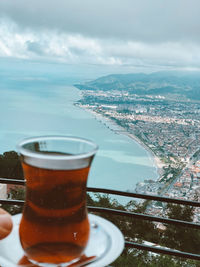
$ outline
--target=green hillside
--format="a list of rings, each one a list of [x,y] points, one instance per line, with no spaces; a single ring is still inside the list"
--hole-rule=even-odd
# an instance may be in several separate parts
[[[193,100],[200,100],[200,72],[155,72],[157,73],[145,74],[141,73],[137,74],[115,74],[102,77],[84,84],[75,84],[76,87],[82,90],[101,90],[105,91],[112,90],[127,91],[133,94],[142,95],[155,95],[170,96],[175,95],[176,97],[179,95],[183,98],[187,98]]]

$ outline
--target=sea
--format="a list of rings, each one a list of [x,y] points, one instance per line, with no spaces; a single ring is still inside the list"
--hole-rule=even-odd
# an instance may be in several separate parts
[[[81,97],[81,93],[73,84],[82,83],[116,71],[115,70],[84,65],[80,66],[74,66],[61,63],[43,62],[23,60],[6,59],[0,59],[0,155],[7,151],[16,150],[16,144],[22,139],[26,137],[42,135],[69,135],[82,137],[93,140],[99,147],[91,168],[88,181],[88,186],[128,191],[134,191],[135,185],[147,179],[158,179],[158,172],[151,154],[142,146],[128,136],[118,132],[113,124],[81,108],[75,104]]]

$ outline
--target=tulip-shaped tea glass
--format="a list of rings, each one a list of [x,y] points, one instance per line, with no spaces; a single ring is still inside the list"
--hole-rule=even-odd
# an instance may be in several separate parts
[[[26,199],[19,230],[21,244],[24,251],[29,260],[36,264],[43,266],[55,265],[56,266],[67,266],[79,260],[85,249],[89,238],[90,229],[86,204],[86,187],[88,175],[93,158],[97,150],[97,145],[88,140],[74,137],[52,136],[38,137],[25,139],[18,144],[18,150],[20,154],[26,183]]]

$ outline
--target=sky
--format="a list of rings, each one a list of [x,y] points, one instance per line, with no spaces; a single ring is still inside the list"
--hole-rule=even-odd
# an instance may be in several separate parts
[[[200,4],[200,0],[85,0],[36,0],[32,1],[24,0],[0,0],[0,57],[9,58],[15,58],[45,61],[60,62],[70,64],[84,64],[104,66],[109,66],[149,71],[154,70],[177,69],[196,70],[200,70],[200,15],[199,17]]]

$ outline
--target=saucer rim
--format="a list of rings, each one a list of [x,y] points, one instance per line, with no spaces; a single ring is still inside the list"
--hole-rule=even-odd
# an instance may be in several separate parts
[[[107,233],[111,240],[111,246],[107,252],[101,257],[95,261],[89,264],[88,265],[88,266],[93,267],[102,267],[106,266],[111,263],[119,257],[122,252],[124,248],[124,237],[123,235],[116,225],[104,218],[100,216],[89,213],[89,215],[88,213],[90,223],[94,222],[100,225],[106,233]],[[0,251],[0,264],[7,264],[1,266],[11,267],[16,267],[17,265],[8,259],[3,257],[3,256]],[[13,229],[9,236],[8,237],[3,240],[5,240],[12,234],[15,227],[18,227],[22,215],[21,213],[12,216],[13,222]],[[0,245],[2,245],[4,241],[0,241]],[[9,260],[9,265],[10,266],[7,265]]]

